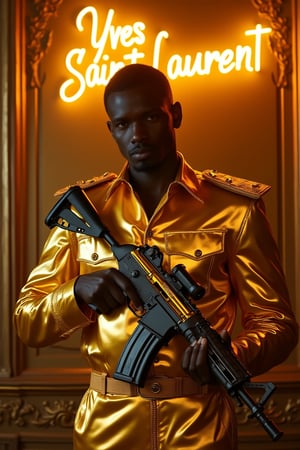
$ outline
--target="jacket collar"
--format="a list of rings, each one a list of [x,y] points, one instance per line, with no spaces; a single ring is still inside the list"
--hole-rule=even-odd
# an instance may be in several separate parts
[[[178,156],[180,160],[180,163],[177,175],[174,181],[170,185],[168,191],[168,195],[175,189],[179,186],[183,188],[191,195],[199,201],[203,202],[200,194],[201,192],[200,186],[201,182],[201,174],[199,171],[195,171],[185,160],[183,156],[180,152],[177,152]],[[106,197],[107,201],[114,191],[122,184],[126,184],[132,191],[132,187],[129,182],[128,163],[126,162],[120,172],[118,176],[112,182],[107,192]]]

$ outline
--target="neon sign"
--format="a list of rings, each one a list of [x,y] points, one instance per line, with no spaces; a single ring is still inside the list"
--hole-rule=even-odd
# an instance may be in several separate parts
[[[82,96],[87,88],[93,88],[97,86],[105,86],[116,71],[127,64],[141,62],[146,56],[143,46],[146,42],[146,27],[145,23],[138,21],[130,25],[114,25],[113,21],[115,13],[114,9],[108,10],[103,28],[99,31],[99,18],[97,10],[92,5],[81,9],[76,19],[76,27],[79,32],[85,31],[83,21],[87,15],[91,15],[90,44],[90,48],[74,48],[69,51],[65,60],[65,64],[70,76],[61,86],[59,91],[61,99],[65,102],[74,102]],[[252,45],[238,45],[233,49],[229,49],[197,52],[193,55],[189,54],[181,55],[177,53],[170,56],[165,67],[161,68],[161,57],[163,50],[163,42],[169,38],[169,33],[165,30],[161,31],[155,36],[151,51],[152,65],[157,68],[166,72],[170,79],[209,75],[214,69],[223,75],[233,71],[239,71],[243,69],[249,72],[258,72],[261,68],[261,52],[262,36],[271,32],[271,28],[257,24],[255,28],[245,31],[245,35],[250,37]],[[122,51],[121,60],[115,61],[110,59],[107,48],[113,51],[117,50]],[[89,60],[91,49],[94,56]]]

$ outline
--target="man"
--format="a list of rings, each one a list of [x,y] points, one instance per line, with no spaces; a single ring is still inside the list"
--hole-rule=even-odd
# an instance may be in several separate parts
[[[242,189],[236,189],[234,180],[223,189],[222,180],[216,173],[206,174],[193,170],[176,150],[175,129],[180,128],[182,116],[180,103],[173,101],[170,86],[165,76],[154,68],[140,64],[126,66],[117,72],[106,87],[104,97],[106,111],[109,117],[108,128],[127,162],[118,176],[110,174],[83,186],[105,225],[120,244],[157,245],[164,254],[163,267],[168,271],[178,263],[184,264],[189,272],[206,290],[206,294],[197,304],[205,318],[225,337],[231,334],[240,307],[243,330],[231,343],[234,353],[253,375],[264,372],[285,359],[296,344],[298,329],[290,305],[276,246],[271,235],[260,194],[265,190],[244,181]],[[221,450],[237,449],[237,430],[233,405],[225,390],[212,379],[207,363],[207,343],[204,338],[190,347],[182,336],[176,336],[160,350],[150,369],[144,389],[112,378],[122,350],[136,326],[137,318],[127,306],[128,297],[136,310],[143,308],[139,296],[129,280],[117,270],[117,263],[108,244],[101,240],[55,228],[46,242],[39,265],[33,270],[21,292],[15,311],[15,324],[20,337],[27,345],[38,347],[52,344],[67,337],[77,329],[82,328],[82,351],[92,370],[91,385],[83,398],[75,420],[74,448],[78,450],[130,449],[147,450],[161,449],[168,450],[182,449]]]

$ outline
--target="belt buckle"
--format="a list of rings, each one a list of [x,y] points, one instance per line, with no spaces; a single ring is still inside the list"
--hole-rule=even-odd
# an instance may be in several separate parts
[[[167,398],[176,397],[177,395],[174,388],[175,388],[174,380],[165,378],[151,378],[146,381],[145,386],[138,388],[139,395],[144,398],[152,399],[159,398]]]

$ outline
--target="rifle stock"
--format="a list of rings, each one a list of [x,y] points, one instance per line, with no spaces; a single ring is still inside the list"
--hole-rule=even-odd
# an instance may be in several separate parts
[[[273,440],[278,440],[283,434],[269,418],[263,413],[263,406],[276,387],[271,383],[250,383],[251,374],[243,366],[228,346],[189,299],[200,299],[204,294],[204,289],[193,280],[182,265],[178,265],[169,273],[163,270],[162,265],[163,256],[157,247],[126,245],[119,245],[102,223],[94,206],[78,185],[69,189],[51,210],[45,219],[45,223],[51,228],[58,226],[63,229],[92,236],[96,238],[102,238],[108,242],[118,262],[119,270],[130,279],[141,297],[145,312],[139,319],[137,327],[128,341],[121,355],[115,372],[113,376],[117,379],[143,386],[150,366],[161,347],[167,344],[174,335],[179,333],[184,336],[190,344],[201,337],[205,337],[208,342],[208,360],[211,371],[217,380],[240,405],[245,404],[250,410],[251,416],[256,418]],[[257,404],[246,390],[250,387],[264,388],[264,395]]]

